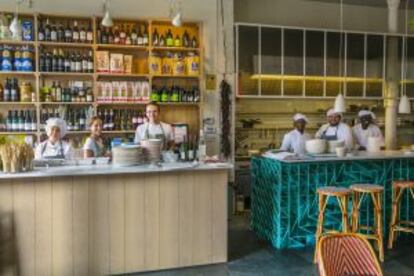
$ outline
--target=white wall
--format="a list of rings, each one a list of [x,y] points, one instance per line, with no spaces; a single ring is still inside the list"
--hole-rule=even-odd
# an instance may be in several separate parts
[[[235,22],[243,22],[290,26],[309,27],[318,28],[339,29],[339,17],[340,13],[339,4],[304,0],[235,0],[234,5],[234,12]],[[358,5],[344,5],[343,13],[344,25],[344,30],[353,30],[379,32],[387,32],[387,26],[388,22],[387,11],[386,7],[374,7]],[[400,14],[400,32],[404,32],[404,13],[401,9]]]

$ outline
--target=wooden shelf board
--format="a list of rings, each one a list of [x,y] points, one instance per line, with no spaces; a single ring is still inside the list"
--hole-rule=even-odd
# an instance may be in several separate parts
[[[115,44],[97,44],[94,46],[98,49],[120,49],[131,50],[148,51],[150,47],[146,46],[131,45]]]
[[[41,105],[92,105],[95,103],[93,102],[40,102]]]
[[[66,76],[71,77],[69,76],[76,77],[93,77],[94,74],[92,73],[82,73],[64,72],[39,72],[40,76]]]
[[[200,52],[201,49],[200,48],[182,47],[168,47],[152,46],[151,49],[153,51],[174,51],[191,52]]]
[[[16,132],[18,131],[14,132],[1,132],[0,130],[0,135],[36,135],[37,133],[36,131],[30,132]]]
[[[2,101],[1,100],[0,105],[35,105],[38,103],[36,102],[6,102]]]
[[[201,77],[199,76],[180,75],[168,75],[162,74],[160,75],[152,75],[153,78],[179,78],[194,79],[198,79]]]
[[[32,71],[31,72],[15,71],[0,71],[0,75],[11,75],[28,76],[33,76],[33,78],[36,74],[36,72]]]
[[[93,44],[87,43],[74,43],[60,42],[55,42],[43,41],[37,43],[41,46],[49,47],[47,46],[54,47],[67,47],[84,48],[92,48],[93,46]]]
[[[100,77],[112,77],[129,78],[149,78],[149,75],[147,74],[132,74],[114,73],[97,73],[97,76]]]
[[[117,131],[102,131],[103,134],[132,134],[136,132],[133,130],[119,130]]]
[[[34,46],[35,44],[35,42],[33,41],[22,41],[6,40],[0,40],[0,44],[4,44],[17,45],[27,45]]]
[[[198,106],[199,104],[199,102],[158,102],[159,105],[166,106]],[[97,105],[145,105],[149,103],[150,101],[146,102],[97,102]]]

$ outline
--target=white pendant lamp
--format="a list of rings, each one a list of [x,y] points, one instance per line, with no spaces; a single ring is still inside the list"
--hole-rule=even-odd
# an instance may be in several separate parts
[[[104,16],[101,22],[102,25],[106,27],[112,27],[114,25],[113,22],[112,18],[110,14],[109,7],[109,2],[110,1],[106,0],[104,4],[105,15]]]
[[[402,96],[401,96],[398,108],[398,113],[403,114],[410,114],[411,112],[411,104],[406,94],[406,83],[403,83],[402,88]],[[407,75],[407,60],[408,62],[407,55],[407,44],[408,24],[408,3],[409,1],[407,0],[406,4],[405,15],[405,37],[403,47],[404,56],[403,63],[403,69],[404,67],[403,74],[403,80],[405,80]]]
[[[336,98],[335,101],[334,108],[335,112],[340,113],[344,113],[346,112],[346,108],[344,96],[343,97],[342,93],[339,93]]]
[[[19,22],[18,18],[19,6],[24,0],[16,0],[16,10],[13,19],[10,24],[9,29],[11,32],[13,37],[18,37],[22,30],[20,25]]]
[[[176,27],[180,27],[182,24],[181,2],[180,0],[170,0],[170,16],[172,25]]]
[[[181,12],[178,12],[174,17],[172,20],[172,25],[176,27],[180,27],[182,24],[181,16]]]
[[[339,58],[339,72],[341,78],[342,76],[342,59],[343,39],[343,4],[342,0],[340,0],[340,44],[339,51],[340,49]],[[334,108],[335,112],[339,113],[343,113],[346,112],[346,108],[345,99],[342,93],[342,84],[340,81],[339,86],[340,84],[340,90],[335,100]]]

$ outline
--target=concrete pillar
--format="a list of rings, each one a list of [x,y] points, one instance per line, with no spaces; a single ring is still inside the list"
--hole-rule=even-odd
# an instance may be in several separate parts
[[[398,94],[399,88],[398,83],[399,79],[398,68],[398,41],[397,37],[389,36],[387,40],[387,56],[386,65],[385,96],[384,100],[385,114],[385,145],[387,150],[394,150],[397,146],[397,118]],[[388,15],[389,33],[398,33],[398,8],[401,0],[387,0],[388,8]]]

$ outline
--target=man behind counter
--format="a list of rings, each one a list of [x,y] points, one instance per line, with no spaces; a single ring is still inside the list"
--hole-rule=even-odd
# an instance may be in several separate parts
[[[354,126],[352,129],[356,142],[356,146],[358,150],[366,150],[368,145],[368,137],[379,137],[381,142],[381,146],[385,145],[384,144],[384,139],[380,129],[375,123],[374,121],[376,117],[374,113],[370,111],[366,110],[361,110],[358,114],[359,119],[360,123]]]
[[[156,102],[152,102],[146,105],[146,115],[148,119],[148,122],[138,126],[136,130],[134,142],[139,144],[141,140],[154,139],[161,139],[163,143],[163,150],[169,149],[173,146],[174,142],[172,127],[168,124],[160,121],[160,107]]]

